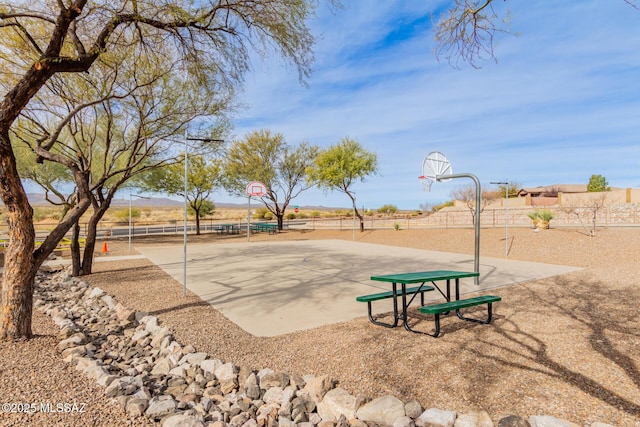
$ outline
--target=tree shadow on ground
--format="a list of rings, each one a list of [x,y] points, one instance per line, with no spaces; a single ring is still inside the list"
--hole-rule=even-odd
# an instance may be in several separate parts
[[[577,328],[583,327],[589,348],[612,364],[609,369],[620,369],[637,389],[635,396],[640,396],[640,365],[638,359],[634,359],[627,341],[640,342],[639,325],[640,321],[637,306],[640,296],[639,289],[629,287],[613,291],[599,281],[570,281],[561,275],[548,280],[546,286],[522,286],[517,297],[531,301],[529,305],[518,304],[518,308],[527,307],[524,311],[543,313],[548,311]],[[570,361],[557,360],[553,354],[553,344],[548,342],[550,336],[541,332],[540,337],[528,330],[530,326],[512,318],[524,314],[520,311],[505,316],[494,329],[494,333],[501,335],[507,344],[497,344],[488,336],[479,337],[476,341],[463,344],[464,350],[494,363],[487,364],[499,367],[507,366],[525,371],[531,371],[557,379],[635,417],[640,417],[640,404],[618,393],[579,371],[579,366],[570,365]],[[615,335],[627,337],[618,342]],[[628,344],[628,351],[621,348]]]

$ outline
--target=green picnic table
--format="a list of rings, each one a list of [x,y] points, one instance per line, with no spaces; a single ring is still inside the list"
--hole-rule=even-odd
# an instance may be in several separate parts
[[[455,310],[457,316],[461,319],[485,324],[490,323],[492,315],[492,303],[500,301],[501,297],[487,295],[464,299],[460,299],[459,281],[463,278],[479,277],[479,272],[472,272],[440,270],[413,272],[371,276],[371,280],[390,283],[392,287],[391,291],[356,297],[357,301],[368,303],[368,313],[369,319],[372,323],[390,328],[396,326],[401,319],[405,329],[411,332],[421,333],[437,337],[440,331],[440,314],[446,314]],[[435,332],[431,333],[414,330],[408,323],[408,308],[418,294],[421,294],[421,305],[419,312],[435,316]],[[393,309],[394,323],[388,323],[377,320],[373,317],[371,303],[378,300],[391,298],[393,301]],[[484,304],[488,305],[488,319],[477,319],[464,316],[460,313],[460,309]],[[438,304],[424,305],[424,292],[429,292],[437,289],[447,302]],[[451,280],[455,281],[455,300],[451,298]],[[446,291],[441,290],[436,282],[446,281]],[[419,286],[407,288],[407,284],[419,284]],[[401,305],[399,310],[398,303],[398,296],[401,300]]]

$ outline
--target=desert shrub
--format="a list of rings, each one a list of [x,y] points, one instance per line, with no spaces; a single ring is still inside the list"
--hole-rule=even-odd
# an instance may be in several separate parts
[[[310,214],[312,218],[317,218],[321,217],[321,213],[318,211],[312,211],[311,214]]]
[[[296,218],[296,214],[294,213],[290,213],[286,215],[286,219],[291,220],[295,219]]]
[[[546,210],[535,210],[537,211],[530,212],[526,215],[531,219],[532,219],[533,223],[536,228],[549,228],[549,223],[555,216],[552,211]]]
[[[552,220],[555,216],[552,211],[546,210],[535,210],[537,211],[530,212],[526,215],[534,221],[537,220],[547,221],[547,222]]]
[[[383,214],[387,213],[390,214],[394,214],[398,211],[397,206],[390,204],[386,204],[379,208],[378,208],[377,212]]]
[[[114,211],[113,215],[116,222],[121,224],[124,223],[128,225],[130,212],[129,208],[122,208]],[[140,219],[141,214],[141,209],[136,207],[131,207],[131,216],[132,220]]]
[[[252,217],[252,218],[257,219],[266,219],[266,214],[268,213],[270,214],[271,212],[265,207],[255,208],[255,212]]]
[[[33,217],[34,221],[56,220],[60,220],[62,217],[62,212],[61,208],[55,207],[34,207]]]
[[[393,226],[395,231],[399,231],[400,229],[400,223],[396,222],[395,222]]]

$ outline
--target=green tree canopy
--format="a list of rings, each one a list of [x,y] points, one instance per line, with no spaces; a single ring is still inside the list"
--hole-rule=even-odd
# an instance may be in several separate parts
[[[188,157],[187,178],[187,191],[186,196],[188,207],[195,213],[196,225],[196,234],[200,235],[200,218],[215,211],[215,207],[209,199],[212,193],[222,186],[222,172],[221,161],[216,159],[208,161],[201,155]],[[185,197],[185,168],[184,161],[160,168],[152,169],[141,178],[140,188],[147,191],[163,193]]]
[[[590,178],[587,188],[587,192],[601,192],[610,191],[611,189],[605,177],[600,175],[593,174]]]
[[[3,296],[0,311],[0,339],[31,337],[32,282],[38,269],[59,241],[92,204],[87,171],[78,169],[76,164],[65,162],[72,172],[77,192],[77,203],[48,235],[39,247],[35,248],[33,212],[21,182],[11,141],[14,122],[29,110],[52,85],[59,85],[62,90],[73,87],[74,77],[90,71],[98,61],[107,64],[125,57],[135,63],[143,58],[150,63],[174,65],[174,72],[200,86],[235,88],[241,84],[252,52],[265,55],[274,51],[296,67],[300,79],[304,81],[311,71],[314,39],[306,23],[319,2],[314,0],[279,0],[187,2],[171,0],[161,2],[113,0],[27,1],[5,2],[0,9],[0,86],[3,96],[0,106],[0,196],[7,208],[11,247],[6,251],[2,285]],[[36,151],[39,160],[57,161],[57,137],[37,142]]]
[[[326,190],[334,190],[345,193],[351,200],[356,215],[360,220],[360,229],[364,232],[364,220],[363,213],[359,212],[356,205],[356,198],[353,186],[358,181],[364,182],[367,176],[377,173],[377,157],[375,153],[368,152],[356,141],[346,136],[337,144],[321,152],[317,157],[314,163],[307,171],[309,183],[315,183]]]
[[[225,179],[225,186],[230,193],[237,196],[246,197],[246,185],[253,181],[258,181],[264,183],[268,190],[267,195],[260,198],[264,206],[276,216],[279,228],[282,229],[285,212],[290,202],[302,192],[310,188],[305,183],[306,170],[316,156],[318,151],[317,147],[304,143],[296,147],[289,146],[285,141],[284,136],[279,133],[272,134],[269,130],[264,129],[251,132],[241,140],[234,141],[229,149],[224,163]]]

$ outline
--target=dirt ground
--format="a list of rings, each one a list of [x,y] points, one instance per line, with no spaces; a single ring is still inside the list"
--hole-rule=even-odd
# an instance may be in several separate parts
[[[194,295],[182,296],[182,286],[147,260],[96,262],[93,274],[85,278],[91,285],[100,287],[130,307],[155,315],[174,329],[177,340],[218,358],[255,369],[268,368],[299,374],[327,375],[352,394],[375,398],[389,393],[406,401],[416,399],[425,407],[461,412],[487,411],[495,424],[506,415],[549,415],[585,426],[599,421],[618,426],[640,426],[640,290],[637,279],[640,250],[640,228],[614,228],[599,230],[593,238],[578,229],[554,229],[535,232],[530,228],[509,229],[509,259],[583,267],[580,271],[499,289],[502,301],[494,305],[494,321],[487,326],[444,317],[440,339],[412,334],[401,328],[389,329],[372,325],[367,319],[364,305],[362,318],[276,337],[254,337],[241,329]],[[452,229],[408,230],[371,230],[355,234],[350,231],[287,231],[273,236],[263,233],[252,236],[252,240],[340,239],[469,254],[473,254],[474,242],[472,229]],[[505,229],[482,229],[481,256],[505,258]],[[182,235],[158,237],[135,237],[132,253],[142,245],[182,245]],[[246,241],[246,236],[189,236],[189,244]],[[97,252],[97,257],[129,254],[127,241],[108,240],[108,253]],[[55,352],[43,338],[39,349],[29,351]],[[20,361],[13,361],[12,375],[20,375]],[[0,345],[4,357],[18,350]],[[43,327],[44,338],[52,332]],[[59,425],[83,425],[65,422]]]
[[[544,414],[585,425],[597,421],[620,425],[640,425],[640,320],[637,309],[640,295],[636,280],[640,250],[640,228],[613,228],[599,231],[593,238],[578,229],[554,229],[537,232],[524,228],[509,230],[509,258],[582,267],[582,271],[501,289],[502,302],[497,304],[494,323],[486,326],[445,319],[443,323],[443,335],[438,339],[410,334],[400,328],[390,330],[372,325],[365,317],[356,320],[272,338],[252,337],[194,296],[185,300],[180,296],[181,286],[154,266],[143,263],[130,267],[96,263],[101,272],[88,277],[89,282],[106,290],[139,309],[153,313],[174,327],[178,339],[214,356],[256,369],[264,367],[298,373],[328,374],[350,392],[375,397],[390,393],[406,400],[416,398],[425,406],[459,411],[486,410],[496,422],[510,413],[525,416]],[[274,236],[263,233],[252,236],[252,240],[340,239],[469,254],[474,254],[474,231],[470,229],[378,230],[355,234],[350,231],[288,231]],[[481,232],[481,256],[505,258],[505,229],[486,229]],[[189,243],[243,241],[247,236],[205,236],[189,236]],[[181,235],[162,238],[136,239],[135,245],[182,244]],[[123,245],[113,242],[111,255],[122,253]]]

